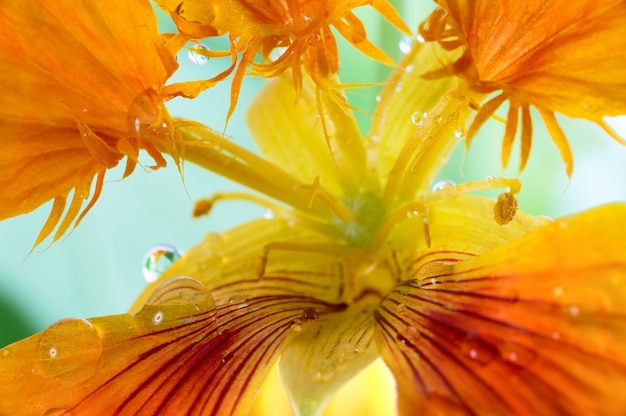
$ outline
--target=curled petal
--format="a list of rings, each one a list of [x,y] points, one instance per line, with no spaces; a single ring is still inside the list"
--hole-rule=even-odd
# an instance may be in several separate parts
[[[395,288],[375,312],[377,341],[383,358],[395,374],[399,388],[399,408],[403,414],[412,414],[415,408],[436,409],[461,414],[623,414],[626,409],[626,399],[614,393],[626,387],[626,293],[622,289],[626,268],[623,221],[626,205],[616,203],[547,225],[514,242],[466,261],[451,261],[445,254],[422,269],[415,280],[406,281]]]

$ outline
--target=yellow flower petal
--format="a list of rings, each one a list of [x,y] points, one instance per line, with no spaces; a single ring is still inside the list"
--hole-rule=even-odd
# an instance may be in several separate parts
[[[282,380],[298,415],[303,416],[318,415],[337,390],[374,361],[378,356],[373,337],[372,308],[353,307],[341,313],[312,324],[288,345],[280,358],[280,372]]]
[[[377,339],[381,354],[396,376],[399,390],[399,409],[402,414],[412,414],[419,409],[457,414],[624,414],[626,401],[614,392],[626,389],[626,348],[625,293],[621,288],[626,265],[622,220],[626,214],[626,204],[617,204],[600,208],[547,225],[510,244],[502,246],[467,261],[459,261],[443,251],[437,254],[416,273],[416,278],[399,284],[376,309]]]

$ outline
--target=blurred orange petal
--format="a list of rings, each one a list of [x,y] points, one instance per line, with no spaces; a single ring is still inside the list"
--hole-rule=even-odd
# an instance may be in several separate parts
[[[556,221],[515,241],[467,261],[453,262],[444,253],[422,268],[416,279],[402,282],[385,299],[375,313],[377,325],[377,341],[383,358],[396,376],[399,392],[399,409],[402,414],[414,414],[417,409],[455,414],[585,414],[622,415],[626,410],[626,396],[617,393],[626,390],[626,293],[623,288],[626,271],[626,250],[623,221],[626,214],[626,204],[614,204]]]
[[[182,2],[175,0],[157,0],[157,4],[169,13],[176,24],[180,34],[191,39],[225,35],[230,37],[232,54],[241,53],[231,89],[231,101],[227,119],[231,116],[237,103],[242,81],[248,67],[252,68],[251,74],[274,78],[289,69],[293,69],[295,89],[299,90],[302,82],[301,67],[305,69],[319,88],[334,92],[333,97],[343,103],[343,98],[337,91],[336,81],[331,77],[338,72],[339,62],[336,41],[331,29],[332,25],[351,44],[372,59],[391,65],[394,61],[367,39],[364,26],[352,10],[361,6],[370,5],[390,23],[405,33],[410,34],[410,30],[397,12],[387,0],[363,1],[330,1],[326,0],[285,2],[238,0],[225,0],[217,2],[207,2],[203,0],[189,0]],[[277,48],[285,49],[279,57],[270,61],[269,54]],[[254,62],[258,53],[263,55],[265,62]]]
[[[126,175],[131,172],[136,163],[139,149],[145,149],[155,161],[155,168],[166,164],[160,152],[167,151],[177,157],[173,132],[160,92],[166,80],[177,67],[174,57],[157,31],[155,16],[148,1],[127,2],[116,0],[108,3],[82,2],[75,4],[63,2],[1,2],[0,14],[0,71],[3,75],[0,99],[0,146],[3,156],[0,166],[0,220],[31,211],[50,200],[62,202],[71,197],[73,206],[66,214],[67,227],[79,214],[84,201],[89,199],[94,178],[99,177],[92,199],[99,193],[105,171],[117,165],[124,156],[128,157]],[[62,210],[51,214],[51,220],[37,240],[41,242],[61,219]]]
[[[546,113],[558,112],[571,117],[585,118],[596,123],[617,140],[625,144],[603,121],[602,117],[626,114],[626,73],[622,70],[626,64],[626,8],[622,0],[612,0],[599,3],[590,0],[576,1],[559,0],[547,2],[540,0],[520,2],[508,0],[497,1],[439,0],[440,5],[447,13],[437,10],[421,28],[426,38],[457,46],[466,45],[466,53],[450,67],[453,71],[468,81],[473,89],[482,93],[502,90],[514,109],[530,105]],[[508,117],[507,136],[514,135],[518,128],[518,117]],[[571,155],[564,154],[561,142],[559,148],[570,176],[572,162]],[[503,159],[508,160],[506,148]],[[554,141],[561,139],[552,134]]]
[[[239,415],[246,414],[264,378],[288,341],[298,334],[298,329],[334,308],[314,299],[275,290],[274,295],[225,300],[215,300],[203,284],[189,277],[179,277],[165,281],[153,293],[139,313],[88,319],[71,319],[59,321],[41,333],[0,350],[0,374],[4,385],[0,392],[0,408],[9,414],[33,415],[50,414],[61,415],[70,414],[91,415],[142,414],[150,415],[209,414]]]

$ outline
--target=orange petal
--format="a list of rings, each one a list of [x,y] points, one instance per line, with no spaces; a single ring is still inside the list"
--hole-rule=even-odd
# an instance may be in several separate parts
[[[0,353],[0,374],[4,382],[0,394],[0,405],[4,413],[37,415],[45,413],[93,415],[122,414],[245,414],[265,376],[287,342],[298,333],[293,326],[304,327],[313,317],[302,311],[314,310],[321,315],[330,310],[329,306],[313,299],[284,293],[216,303],[204,285],[188,276],[168,280],[159,286],[138,313],[83,320],[75,319],[59,321],[41,333],[2,349]]]
[[[402,414],[414,414],[416,409],[438,410],[447,414],[596,414],[619,415],[626,411],[626,397],[615,393],[626,389],[626,293],[623,289],[626,261],[623,219],[626,215],[626,204],[615,204],[599,208],[549,224],[514,242],[466,261],[452,262],[445,253],[423,268],[417,278],[399,284],[375,310],[377,341],[383,358],[395,374],[399,391],[399,407]]]
[[[88,198],[84,191],[89,189],[95,175],[115,166],[128,150],[122,152],[117,144],[133,142],[130,136],[140,136],[133,150],[137,152],[137,146],[152,138],[164,121],[160,119],[158,125],[134,125],[135,120],[143,121],[145,114],[158,113],[163,99],[146,101],[141,109],[135,107],[136,99],[151,91],[157,96],[165,81],[178,66],[157,29],[156,20],[149,1],[127,2],[116,0],[105,4],[87,2],[78,4],[38,1],[28,5],[17,2],[1,2],[0,14],[0,71],[3,75],[2,93],[0,97],[0,146],[3,156],[0,169],[3,193],[0,199],[0,219],[31,211],[49,200],[66,198],[73,189],[77,203]],[[154,140],[160,148],[167,148],[162,134]],[[71,222],[78,212],[75,205],[66,218]],[[37,43],[42,37],[46,37],[44,46]],[[51,231],[56,222],[45,226]]]

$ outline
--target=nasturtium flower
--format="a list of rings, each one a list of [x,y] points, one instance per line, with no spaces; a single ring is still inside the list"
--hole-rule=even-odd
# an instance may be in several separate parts
[[[251,67],[251,74],[273,78],[289,69],[293,70],[293,83],[298,91],[302,86],[302,67],[321,89],[332,92],[338,89],[334,76],[339,71],[339,56],[333,28],[352,45],[371,58],[388,65],[394,65],[393,60],[383,51],[368,40],[364,25],[352,10],[368,4],[397,28],[407,34],[412,33],[388,0],[319,0],[276,2],[272,1],[228,0],[213,1],[201,0],[158,0],[157,4],[167,11],[177,25],[179,36],[193,40],[217,36],[228,35],[231,47],[230,54],[223,51],[211,51],[194,48],[197,53],[211,57],[232,54],[234,63],[223,75],[229,74],[235,67],[238,53],[242,54],[232,82],[230,107],[228,113],[228,119],[236,107],[242,81],[247,70]],[[188,97],[202,92],[203,84],[199,83],[196,89],[187,91]],[[284,47],[280,56],[270,60],[270,53],[274,53]],[[259,52],[263,58],[262,62],[255,61]],[[341,99],[341,94],[335,94],[336,99]]]
[[[162,152],[169,152],[178,163],[178,151],[171,119],[163,104],[163,85],[177,67],[174,53],[157,30],[156,19],[149,1],[131,1],[116,0],[109,2],[81,1],[77,2],[49,1],[24,2],[8,1],[0,3],[0,67],[2,91],[0,95],[0,190],[0,220],[32,211],[50,200],[54,200],[52,211],[35,244],[39,244],[58,227],[53,239],[59,239],[73,223],[77,224],[100,195],[106,171],[126,157],[125,177],[137,166],[139,149],[145,150],[153,160],[155,169],[166,165]]]
[[[463,51],[450,64],[429,75],[436,76],[454,74],[464,79],[476,93],[483,94],[498,92],[482,105],[467,133],[467,144],[486,120],[508,99],[509,104],[502,150],[502,164],[507,165],[516,134],[521,124],[521,161],[520,170],[524,168],[531,148],[532,130],[531,107],[537,109],[565,164],[567,175],[572,176],[573,157],[566,137],[556,118],[555,113],[589,120],[597,124],[619,143],[626,144],[604,121],[605,116],[626,115],[626,41],[626,5],[623,0],[611,0],[600,3],[590,0],[571,1],[565,0],[498,1],[438,0],[440,7],[419,27],[423,40],[439,42],[445,49]]]
[[[223,193],[199,202],[195,214],[207,213],[213,204],[242,199],[268,207],[270,214],[220,234],[210,233],[144,291],[129,314],[59,321],[43,332],[0,350],[0,408],[12,414],[175,414],[246,415],[268,372],[279,359],[281,377],[298,415],[317,415],[340,386],[381,356],[396,378],[400,414],[625,414],[626,397],[616,393],[626,388],[626,249],[625,204],[612,204],[554,222],[514,210],[519,181],[501,178],[430,188],[437,172],[459,140],[454,133],[464,122],[463,97],[454,77],[427,81],[421,76],[439,62],[419,43],[385,86],[370,133],[363,138],[351,113],[319,90],[305,76],[297,107],[292,81],[286,74],[274,79],[251,106],[248,121],[263,156],[253,154],[202,125],[179,125],[177,131],[185,142],[185,158],[265,194]],[[416,124],[402,110],[415,105],[433,110]],[[486,188],[505,188],[498,201],[467,193]],[[320,98],[324,114],[318,114]]]

